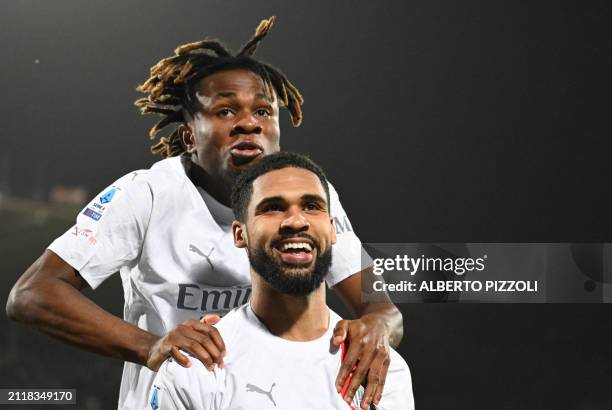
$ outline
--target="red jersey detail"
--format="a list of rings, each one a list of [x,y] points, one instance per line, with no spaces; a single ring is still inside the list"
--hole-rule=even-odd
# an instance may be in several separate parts
[[[343,399],[348,389],[350,382],[356,369],[356,366],[353,366],[353,367],[346,379],[346,380],[342,388],[340,393]],[[341,345],[341,361],[343,364],[345,357],[347,348],[346,347],[344,341]],[[358,410],[353,407],[353,406],[349,404],[351,410]]]

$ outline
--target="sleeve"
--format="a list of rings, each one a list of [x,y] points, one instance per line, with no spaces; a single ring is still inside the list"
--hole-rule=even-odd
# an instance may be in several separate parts
[[[137,172],[122,177],[91,200],[77,216],[75,225],[49,245],[48,249],[52,251],[77,270],[93,289],[100,285],[104,280],[124,266],[134,263],[140,253],[152,208],[152,194],[148,183],[141,178],[137,178]]]
[[[329,287],[332,287],[343,280],[367,267],[371,264],[371,260],[369,256],[362,247],[362,243],[355,233],[349,219],[340,202],[338,194],[330,182],[328,183],[330,194],[330,209],[336,230],[337,241],[332,250],[332,264],[328,275],[326,281]]]
[[[160,368],[149,392],[148,402],[152,410],[222,410],[222,395],[218,388],[215,372],[208,372],[198,360],[192,360],[192,366],[188,368],[182,367],[172,359],[168,359]]]

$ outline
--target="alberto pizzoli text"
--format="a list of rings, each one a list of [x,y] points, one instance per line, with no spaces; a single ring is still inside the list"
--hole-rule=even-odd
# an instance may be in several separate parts
[[[401,292],[479,292],[483,291],[488,292],[538,292],[538,280],[531,281],[493,280],[480,281],[478,280],[467,280],[463,281],[453,280],[438,280],[424,281],[417,283],[403,280],[397,283],[386,283],[383,281],[375,281],[373,284],[374,291]]]

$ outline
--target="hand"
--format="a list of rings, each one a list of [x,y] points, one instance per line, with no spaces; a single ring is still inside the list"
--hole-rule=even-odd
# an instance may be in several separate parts
[[[347,390],[343,399],[350,405],[357,390],[367,375],[367,385],[361,403],[361,409],[367,409],[373,401],[377,406],[381,398],[390,362],[389,349],[389,332],[383,320],[374,315],[366,315],[356,320],[343,320],[338,323],[334,331],[333,344],[338,346],[347,340],[348,349],[336,381],[337,392],[341,392],[348,376],[355,369]]]
[[[209,371],[213,371],[215,363],[223,369],[223,356],[225,356],[225,345],[217,329],[211,326],[220,320],[220,317],[216,315],[206,315],[200,321],[194,320],[188,320],[179,325],[173,330],[164,336],[160,338],[151,346],[146,363],[146,366],[153,371],[157,371],[165,359],[170,356],[174,358],[182,367],[191,367],[191,362],[188,357],[181,353],[179,349],[186,351],[201,361]]]

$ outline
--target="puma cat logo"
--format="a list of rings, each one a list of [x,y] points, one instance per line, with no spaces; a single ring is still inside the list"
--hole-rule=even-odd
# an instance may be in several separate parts
[[[214,252],[214,247],[212,248],[208,254],[209,255],[204,254],[201,250],[191,243],[189,246],[189,251],[193,252],[205,258],[209,264],[212,270],[214,270],[214,267],[210,259],[210,255]]]
[[[275,385],[275,383],[274,382],[271,386],[269,391],[266,391],[252,384],[247,384],[246,386],[247,392],[255,392],[266,395],[272,402],[275,408],[276,404],[272,396],[272,390]]]

